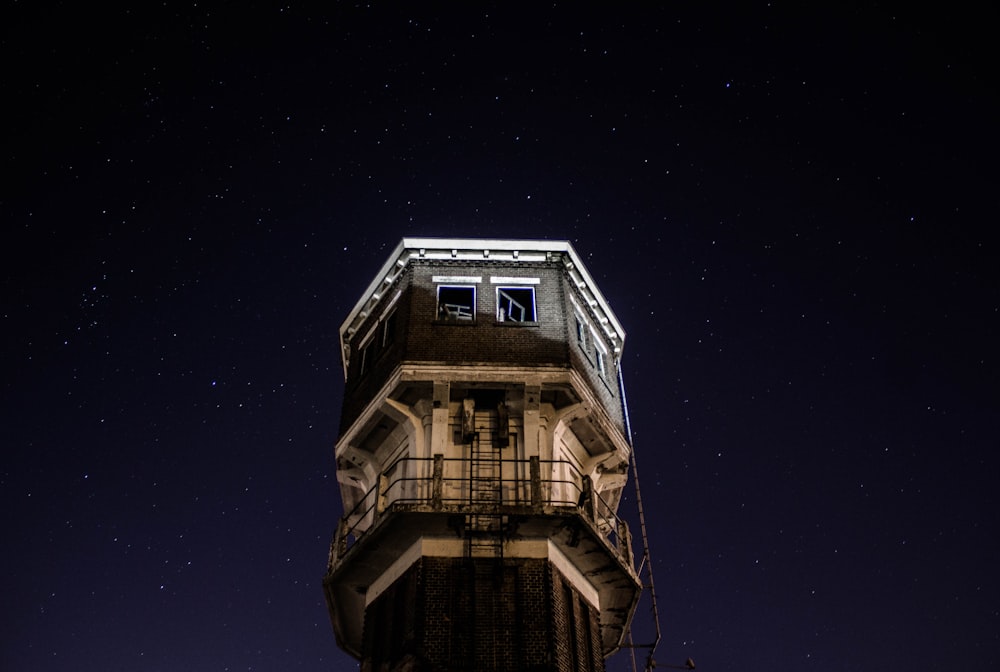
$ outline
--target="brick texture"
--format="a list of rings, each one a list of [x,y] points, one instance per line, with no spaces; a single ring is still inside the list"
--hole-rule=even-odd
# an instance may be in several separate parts
[[[600,652],[598,615],[546,559],[476,559],[423,557],[368,607],[365,616],[361,671],[371,672],[604,672],[605,668]]]
[[[576,368],[621,430],[625,427],[615,372],[613,348],[596,329],[608,353],[605,377],[599,376],[591,343],[584,350],[577,344],[575,315],[569,296],[575,296],[577,304],[585,307],[587,303],[568,279],[560,262],[521,264],[510,262],[482,262],[412,261],[391,287],[381,292],[385,298],[401,292],[400,297],[391,308],[378,306],[360,327],[352,341],[341,427],[342,432],[346,430],[400,362],[447,364],[514,364],[519,366],[550,365]],[[539,278],[539,283],[534,285],[537,321],[529,325],[496,321],[496,285],[490,283],[490,276]],[[477,285],[476,319],[468,322],[447,322],[437,319],[437,284],[432,280],[435,275],[482,277]]]

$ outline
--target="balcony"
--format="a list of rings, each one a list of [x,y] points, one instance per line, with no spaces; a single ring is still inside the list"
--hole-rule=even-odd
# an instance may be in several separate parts
[[[450,458],[439,455],[432,458],[403,457],[392,464],[354,507],[341,518],[330,551],[328,571],[332,572],[349,557],[353,548],[378,529],[382,522],[399,513],[449,514],[453,516],[496,516],[508,521],[549,517],[584,521],[591,536],[599,539],[606,549],[631,571],[634,566],[628,525],[594,487],[591,477],[581,474],[573,463],[563,460],[541,460],[535,456],[526,460]],[[460,525],[453,525],[454,532],[460,536],[463,532]]]

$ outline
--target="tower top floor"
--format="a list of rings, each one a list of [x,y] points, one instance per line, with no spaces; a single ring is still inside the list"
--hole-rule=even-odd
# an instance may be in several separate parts
[[[492,239],[424,238],[406,237],[401,240],[361,296],[340,327],[340,349],[344,375],[348,379],[352,356],[361,346],[357,339],[364,331],[371,315],[398,299],[399,279],[417,264],[432,269],[463,268],[472,270],[481,269],[530,269],[534,267],[558,268],[575,292],[578,312],[590,318],[585,320],[606,342],[614,360],[620,358],[625,339],[625,332],[573,246],[567,241]],[[443,321],[475,321],[475,303],[471,317],[465,310],[468,292],[457,288],[442,299],[438,289],[436,316]],[[500,315],[501,305],[492,306],[497,319],[531,322],[541,321],[522,318],[538,318],[533,306],[525,306],[517,299],[528,294],[515,292],[512,296],[498,300],[498,304],[511,299],[529,312],[525,313],[516,310]],[[472,273],[463,274],[456,271],[455,275],[440,275],[435,277],[438,286],[460,288],[482,283],[483,278]],[[494,276],[487,279],[487,285],[495,286],[507,284],[527,290],[533,278],[518,273],[512,277]]]

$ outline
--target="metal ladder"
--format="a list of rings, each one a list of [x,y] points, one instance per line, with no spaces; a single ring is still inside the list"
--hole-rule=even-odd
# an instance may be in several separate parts
[[[500,560],[503,556],[504,519],[501,513],[502,497],[502,480],[501,449],[493,442],[493,412],[476,412],[476,430],[470,446],[469,489],[469,511],[465,518],[466,558],[489,557]]]

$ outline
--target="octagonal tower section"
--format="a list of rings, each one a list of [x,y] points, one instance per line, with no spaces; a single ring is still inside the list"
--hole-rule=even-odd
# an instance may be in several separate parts
[[[604,670],[604,659],[621,647],[641,589],[634,565],[629,530],[616,511],[627,479],[630,450],[618,367],[626,335],[570,243],[558,241],[405,238],[394,250],[343,323],[339,336],[346,386],[335,457],[343,510],[331,547],[324,587],[337,644],[361,661],[361,670]]]

